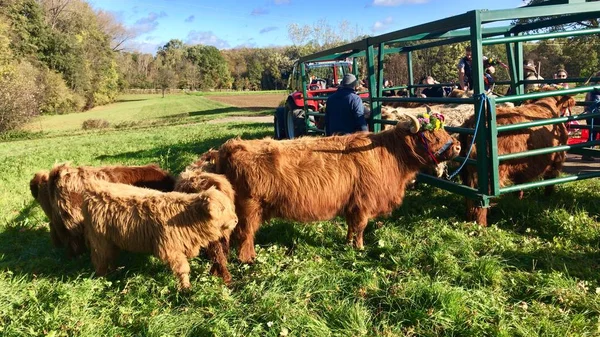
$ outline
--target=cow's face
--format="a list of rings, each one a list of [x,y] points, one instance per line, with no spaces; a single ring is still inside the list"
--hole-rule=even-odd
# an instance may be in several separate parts
[[[440,163],[454,158],[459,155],[461,148],[460,142],[449,134],[443,127],[444,123],[444,116],[436,112],[421,114],[416,117],[407,115],[410,122],[405,126],[413,135],[414,146],[420,157],[424,159],[423,164],[430,165],[436,165]]]
[[[37,199],[39,194],[39,190],[47,185],[48,181],[48,171],[41,171],[36,173],[30,182],[30,189],[31,193],[35,200],[36,199]]]
[[[556,100],[556,104],[562,113],[563,112],[568,109],[572,109],[576,104],[576,103],[575,99],[571,96],[555,96],[554,99]]]
[[[459,155],[461,148],[460,142],[449,134],[443,129],[430,131],[420,131],[417,135],[419,139],[418,142],[418,146],[422,157],[427,159],[430,164],[436,164],[453,159]]]

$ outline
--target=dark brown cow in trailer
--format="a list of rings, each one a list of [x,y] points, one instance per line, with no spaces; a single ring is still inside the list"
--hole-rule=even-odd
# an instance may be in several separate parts
[[[563,151],[511,160],[501,162],[499,166],[499,182],[501,187],[505,187],[509,181],[515,184],[521,184],[535,180],[539,178],[549,179],[558,177],[566,157],[566,153]],[[563,145],[567,144],[568,134],[565,125],[561,123],[507,132],[498,133],[497,149],[499,155],[507,154]],[[575,100],[568,96],[555,96],[529,101],[519,107],[507,108],[499,107],[496,113],[497,125],[508,125],[559,117],[560,111],[575,106]],[[487,208],[477,207],[472,199],[466,198],[467,221],[475,221],[482,225],[487,225]],[[477,187],[477,168],[473,166],[466,166],[461,172],[462,181],[466,186]],[[472,136],[460,135],[463,150],[466,154],[472,141]],[[465,122],[464,127],[475,128],[476,116],[472,116]],[[470,157],[474,159],[478,156],[474,145]],[[552,193],[554,189],[552,185],[546,187],[546,194]],[[524,196],[520,191],[519,196]]]
[[[255,258],[254,237],[262,222],[274,218],[306,222],[332,219],[336,216],[344,216],[348,225],[347,240],[358,248],[363,248],[363,232],[369,219],[381,215],[388,215],[401,204],[407,184],[412,181],[422,167],[453,158],[460,152],[460,144],[442,129],[431,131],[420,131],[420,123],[415,117],[407,116],[407,120],[399,122],[395,128],[379,133],[361,133],[321,138],[308,137],[291,140],[277,141],[271,139],[253,140],[232,139],[226,142],[218,151],[213,153],[217,173],[225,175],[232,184],[236,193],[236,212],[240,221],[234,232],[234,237],[239,243],[239,259],[243,262],[251,262]]]
[[[82,254],[85,250],[85,244],[83,230],[83,216],[81,210],[83,199],[83,193],[88,187],[89,181],[93,179],[102,180],[115,183],[120,183],[164,191],[172,191],[175,183],[174,178],[156,165],[136,166],[115,166],[93,167],[87,166],[73,167],[67,164],[61,164],[54,167],[49,173],[48,186],[52,211],[52,217],[51,222],[59,235],[59,239],[66,248],[69,256],[76,256]]]

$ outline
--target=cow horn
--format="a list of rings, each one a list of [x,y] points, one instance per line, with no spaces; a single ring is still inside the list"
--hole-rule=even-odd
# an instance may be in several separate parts
[[[416,133],[419,131],[420,127],[420,123],[416,117],[410,114],[406,114],[411,121],[410,132],[412,133]]]

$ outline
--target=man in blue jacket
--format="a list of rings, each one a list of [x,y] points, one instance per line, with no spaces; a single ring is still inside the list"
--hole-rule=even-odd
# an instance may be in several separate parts
[[[351,74],[345,74],[337,91],[328,98],[326,103],[325,124],[327,136],[338,134],[347,134],[359,131],[368,131],[368,129],[364,114],[364,110],[361,98],[356,94],[355,89],[357,82],[355,75]]]

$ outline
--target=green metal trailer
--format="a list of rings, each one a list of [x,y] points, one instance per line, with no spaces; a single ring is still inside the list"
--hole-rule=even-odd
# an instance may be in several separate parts
[[[478,155],[477,159],[457,158],[469,165],[476,165],[478,174],[478,188],[471,188],[452,181],[424,174],[419,174],[419,180],[478,201],[481,207],[488,207],[491,199],[509,192],[591,178],[600,177],[600,172],[578,174],[501,188],[498,177],[499,164],[507,160],[561,151],[598,156],[600,151],[592,149],[593,145],[600,145],[600,140],[518,153],[499,155],[497,145],[499,133],[543,125],[547,125],[600,116],[598,112],[591,114],[556,118],[534,122],[500,126],[496,125],[496,103],[515,102],[557,95],[585,93],[599,87],[585,85],[566,90],[530,93],[524,93],[524,84],[537,82],[523,79],[523,42],[557,38],[599,34],[600,28],[592,28],[541,33],[546,28],[600,18],[600,3],[596,0],[549,0],[540,4],[504,10],[475,10],[459,15],[372,37],[302,57],[299,61],[301,74],[305,75],[305,63],[354,59],[353,72],[357,71],[356,60],[363,57],[367,67],[368,99],[372,113],[369,121],[371,129],[375,132],[381,131],[381,109],[382,102],[464,103],[473,104],[476,113],[481,113],[481,122],[474,137],[477,153],[486,155]],[[412,51],[470,41],[472,52],[472,73],[474,94],[472,98],[429,98],[405,97],[383,97],[383,90],[406,88],[414,97],[414,90],[420,86],[414,82]],[[502,83],[510,86],[512,94],[496,98],[486,96],[484,90],[483,45],[504,44],[512,80]],[[407,59],[409,86],[383,89],[384,67],[384,55],[392,53],[405,54]],[[307,123],[309,116],[322,116],[317,112],[307,110],[307,78],[303,76],[302,84],[307,130],[310,134],[323,132]],[[446,127],[449,132],[475,134],[475,129],[455,128]],[[599,82],[600,78],[577,78],[569,82],[583,83],[588,80]],[[517,19],[537,18],[529,23],[517,24]],[[563,80],[543,80],[544,83],[557,83]],[[312,97],[313,100],[325,100],[327,97]],[[506,26],[497,26],[503,22],[512,22]],[[578,104],[587,105],[593,102],[579,102]]]

